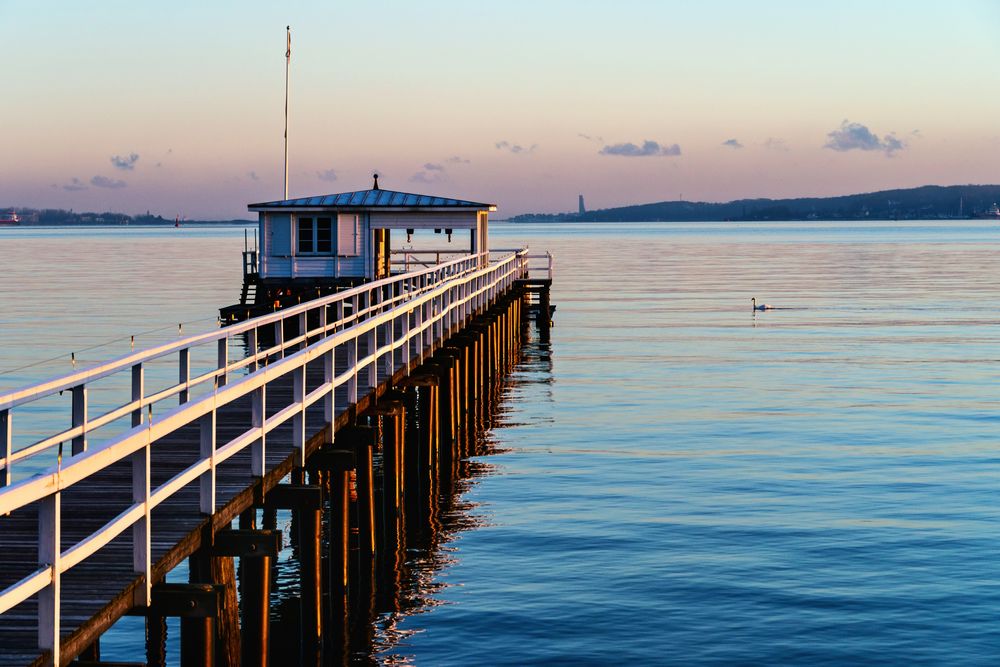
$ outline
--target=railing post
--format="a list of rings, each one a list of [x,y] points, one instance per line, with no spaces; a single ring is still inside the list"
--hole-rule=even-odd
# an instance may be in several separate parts
[[[82,427],[82,433],[72,439],[72,454],[75,455],[87,450],[87,390],[86,385],[79,385],[72,388],[72,427]]]
[[[305,409],[304,403],[306,387],[305,365],[295,368],[292,372],[292,395],[293,404],[297,404],[300,408],[292,415],[293,446],[298,454],[297,467],[304,467],[306,458]]]
[[[150,447],[148,442],[144,447],[131,455],[132,477],[132,503],[142,503],[144,510],[144,517],[132,525],[133,570],[144,578],[142,589],[138,590],[134,602],[138,606],[148,606],[151,599],[150,523],[150,509],[149,505],[150,487],[150,474],[149,467]],[[131,413],[131,423],[133,427],[141,426],[144,419],[141,403],[144,396],[144,366],[140,363],[131,366],[131,400],[141,402]]]
[[[377,378],[378,346],[377,335],[377,327],[372,327],[367,333],[367,338],[368,356],[374,355],[374,359],[367,367],[367,389],[373,389],[378,385]]]
[[[305,311],[298,315],[298,326],[299,334],[303,339],[298,349],[305,349],[308,345],[307,316],[307,312]]]
[[[41,499],[38,505],[38,562],[41,567],[49,566],[51,570],[51,582],[38,593],[38,647],[44,651],[51,651],[53,665],[60,665],[60,627],[61,581],[60,570],[61,536],[61,504],[60,491]]]
[[[385,334],[385,341],[387,349],[384,362],[384,368],[387,378],[391,378],[394,372],[395,360],[395,353],[393,346],[395,339],[395,332],[394,319],[390,319],[384,326]]]
[[[264,475],[266,465],[265,450],[266,446],[264,428],[266,401],[266,383],[251,393],[252,402],[251,419],[251,427],[259,430],[259,437],[251,446],[251,475],[260,477]]]
[[[284,319],[281,319],[274,323],[274,333],[276,346],[278,347],[279,353],[278,351],[279,358],[284,358],[285,354]]]
[[[189,382],[190,376],[190,348],[185,348],[180,350],[179,357],[179,361],[178,384],[185,385]],[[189,399],[189,390],[185,388],[179,392],[179,404],[187,403]]]
[[[405,368],[409,369],[411,356],[410,322],[411,312],[410,310],[405,310],[402,315],[402,337],[404,341],[404,345],[402,347],[402,363]]]
[[[327,423],[331,425],[331,434],[334,421],[335,397],[335,391],[332,385],[334,377],[334,372],[335,350],[331,349],[323,355],[323,381],[325,385],[331,385],[330,389],[326,392],[323,399],[324,413],[324,418]]]
[[[335,308],[335,314],[336,322],[335,331],[343,327],[344,313],[344,301],[337,301]]]
[[[350,374],[347,382],[348,404],[356,404],[358,397],[357,378],[358,374],[357,363],[358,356],[357,354],[358,340],[356,336],[347,343],[347,367]]]
[[[12,415],[10,409],[0,411],[0,445],[2,448],[4,459],[4,465],[3,474],[0,478],[0,487],[9,486],[12,482]]]
[[[208,515],[214,514],[216,505],[216,464],[215,460],[216,444],[216,434],[217,416],[215,408],[199,419],[200,437],[200,459],[208,459],[210,464],[209,470],[202,474],[200,478],[200,491],[199,496],[201,513]]]
[[[424,335],[421,329],[424,319],[424,307],[422,303],[414,308],[412,312],[414,317],[414,327],[416,331],[415,352],[420,364],[422,363],[424,358],[423,349],[423,343]]]
[[[258,367],[256,357],[258,350],[258,332],[256,327],[247,331],[247,343],[249,355],[253,360],[248,366],[248,372],[252,373],[256,371]]]
[[[138,606],[148,606],[151,601],[151,519],[150,496],[150,455],[151,443],[148,443],[131,456],[132,468],[132,502],[143,505],[143,518],[132,525],[133,571],[143,577],[143,588],[137,591],[134,603]]]
[[[216,379],[215,387],[218,388],[225,386],[228,381],[228,365],[229,361],[228,354],[228,344],[229,340],[228,337],[218,339],[217,348],[217,367],[220,372]]]

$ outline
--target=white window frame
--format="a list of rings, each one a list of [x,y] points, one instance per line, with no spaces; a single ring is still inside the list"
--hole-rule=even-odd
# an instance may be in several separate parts
[[[311,214],[309,215],[296,215],[294,222],[294,239],[296,255],[301,256],[330,256],[335,254],[337,249],[335,244],[333,227],[334,221],[333,216],[329,215],[321,215]],[[330,248],[327,252],[318,250],[318,221],[322,218],[330,220]],[[305,219],[310,221],[312,245],[313,250],[307,251],[303,251],[300,246],[301,239],[300,234],[300,226]]]

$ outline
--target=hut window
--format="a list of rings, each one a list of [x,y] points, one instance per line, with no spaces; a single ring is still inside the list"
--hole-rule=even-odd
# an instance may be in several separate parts
[[[298,246],[297,248],[299,253],[314,253],[314,220],[310,217],[299,217],[297,221],[298,237]]]
[[[332,219],[328,217],[321,217],[316,219],[316,231],[315,242],[316,252],[321,253],[332,253]]]
[[[309,217],[298,217],[297,222],[297,248],[298,254],[329,254],[333,252],[332,241],[332,219],[328,217],[313,218]]]

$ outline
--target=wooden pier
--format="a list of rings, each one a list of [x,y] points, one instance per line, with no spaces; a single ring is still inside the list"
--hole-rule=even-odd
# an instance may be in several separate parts
[[[274,561],[284,543],[292,543],[299,572],[298,656],[283,654],[280,663],[339,664],[369,636],[374,611],[398,608],[398,577],[410,543],[418,544],[434,531],[442,491],[462,475],[460,462],[476,452],[472,433],[486,421],[504,376],[516,362],[526,316],[525,281],[531,280],[528,252],[519,250],[497,257],[482,253],[398,275],[6,394],[0,399],[0,664],[100,664],[100,635],[126,613],[145,616],[147,664],[165,663],[165,617],[180,617],[182,664],[266,665],[272,652],[269,605]],[[36,401],[67,392],[67,429],[14,449],[19,413]],[[115,407],[99,415],[88,414],[88,388],[120,375],[125,393]],[[146,388],[146,368],[165,359],[177,364],[177,382],[157,389]],[[189,583],[164,583],[168,572],[187,560]],[[275,511],[292,510],[291,535],[279,534]],[[246,355],[230,360],[231,340],[245,340]],[[18,478],[18,466],[38,466],[44,459],[45,471]],[[214,362],[207,369],[192,362],[208,350]],[[125,422],[112,436],[101,431]]]

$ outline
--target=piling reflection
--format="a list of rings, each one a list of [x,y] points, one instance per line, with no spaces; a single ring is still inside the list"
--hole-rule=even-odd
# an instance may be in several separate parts
[[[311,469],[309,482],[323,488],[323,523],[317,534],[316,517],[301,509],[280,513],[274,518],[290,544],[275,562],[270,610],[270,658],[275,665],[297,660],[303,664],[402,664],[409,660],[392,652],[409,634],[398,626],[402,619],[433,607],[443,585],[437,575],[455,560],[450,544],[458,533],[484,524],[485,520],[463,495],[482,477],[495,469],[481,457],[497,452],[490,432],[502,414],[505,397],[513,385],[509,374],[520,362],[550,364],[542,330],[522,319],[520,300],[513,300],[484,320],[458,333],[413,374],[383,396],[376,406],[358,417],[356,425],[337,432],[331,451],[344,454],[344,469]],[[309,595],[302,572],[310,569],[309,545],[314,543],[322,561],[321,619],[310,615],[317,604]],[[322,641],[314,641],[319,629]]]

